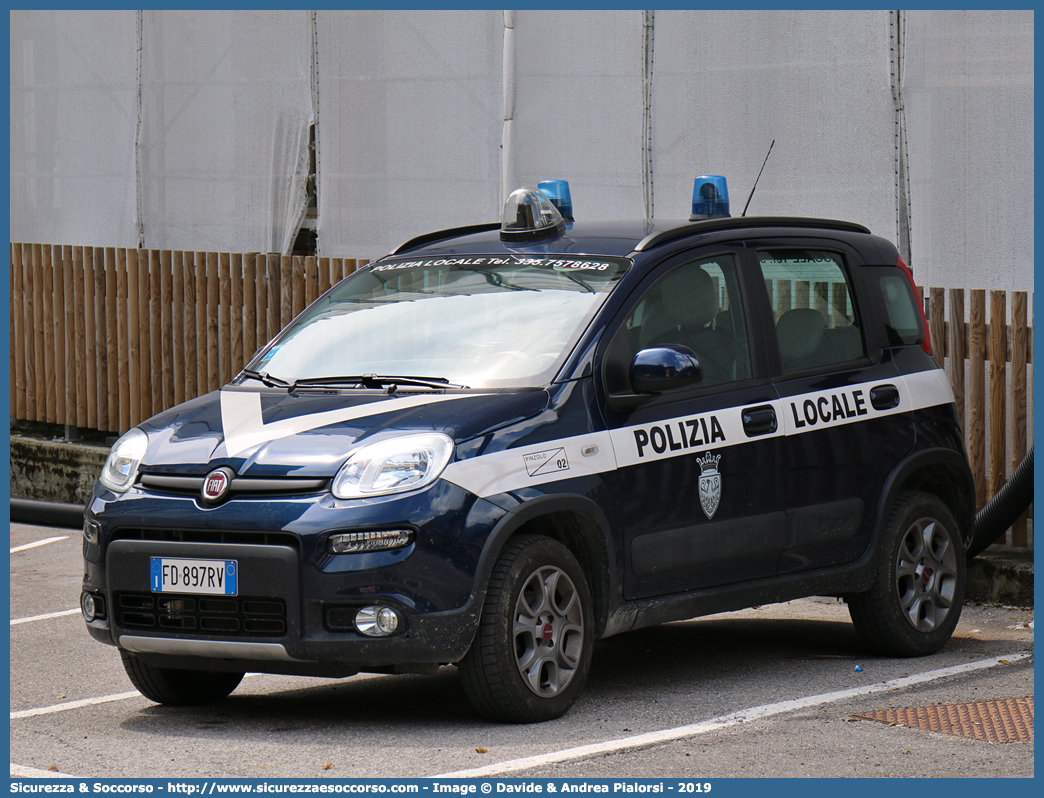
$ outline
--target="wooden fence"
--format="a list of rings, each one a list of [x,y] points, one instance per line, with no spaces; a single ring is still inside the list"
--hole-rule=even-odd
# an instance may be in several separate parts
[[[322,292],[367,261],[337,258],[60,246],[14,243],[11,247],[11,416],[17,419],[123,432],[164,409],[216,389],[232,378],[261,347]]]
[[[367,262],[354,259],[63,246],[15,243],[11,245],[11,415],[15,418],[121,433],[166,408],[218,388],[233,377],[261,346],[326,289]],[[948,369],[963,427],[980,507],[994,495],[1027,451],[1027,419],[1032,417],[1031,399],[1032,329],[1028,316],[1031,297],[1025,292],[990,291],[989,314],[984,290],[971,290],[967,323],[964,289],[929,288],[925,303],[936,358]],[[1027,546],[1027,522],[1022,518],[1011,531],[1012,545]],[[1006,323],[1009,302],[1012,322]]]
[[[966,310],[964,289],[930,288],[924,299],[935,359],[947,368],[962,426],[976,489],[976,503],[979,508],[995,495],[1028,451],[1027,420],[1033,417],[1031,371],[1033,342],[1031,312],[1032,295],[1020,292],[997,291],[989,291],[989,310],[987,314],[987,291],[979,289],[967,291],[969,303]],[[1025,515],[1014,524],[1009,533],[1011,546],[1029,546]],[[1010,300],[1011,324],[1007,324],[1007,308]]]

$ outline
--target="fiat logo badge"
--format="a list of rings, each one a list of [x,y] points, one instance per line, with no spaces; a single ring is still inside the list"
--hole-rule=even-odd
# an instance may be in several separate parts
[[[228,469],[218,469],[208,474],[204,479],[202,489],[202,497],[205,502],[210,503],[215,503],[224,498],[229,488],[231,480],[231,476]]]

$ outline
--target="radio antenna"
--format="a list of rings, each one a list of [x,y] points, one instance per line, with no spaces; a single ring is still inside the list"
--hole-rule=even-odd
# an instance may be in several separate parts
[[[741,217],[745,217],[748,208],[758,182],[766,164],[775,142],[774,138],[770,145],[768,152],[753,186],[750,194],[742,212]]]

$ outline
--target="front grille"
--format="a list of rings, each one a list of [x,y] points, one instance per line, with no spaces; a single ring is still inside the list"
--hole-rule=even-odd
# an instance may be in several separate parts
[[[288,495],[313,493],[325,490],[329,479],[325,478],[279,477],[232,477],[229,486],[229,493],[243,495]],[[139,478],[139,483],[145,488],[156,491],[180,495],[200,496],[205,476],[188,476],[144,473]]]
[[[296,550],[300,547],[300,540],[296,535],[286,532],[248,531],[207,529],[174,529],[134,528],[124,527],[112,531],[111,540],[140,540],[162,542],[272,545],[288,546]]]
[[[147,630],[201,634],[216,634],[224,636],[281,636],[286,634],[286,605],[282,599],[269,597],[181,596],[131,592],[120,592],[115,595],[115,621],[118,626],[126,629]]]

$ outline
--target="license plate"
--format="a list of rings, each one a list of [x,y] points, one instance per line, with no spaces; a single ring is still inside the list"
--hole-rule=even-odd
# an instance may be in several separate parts
[[[237,562],[232,560],[186,559],[151,557],[151,592],[158,592],[233,596],[237,595],[238,571]]]

